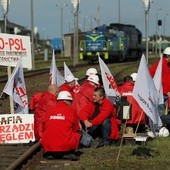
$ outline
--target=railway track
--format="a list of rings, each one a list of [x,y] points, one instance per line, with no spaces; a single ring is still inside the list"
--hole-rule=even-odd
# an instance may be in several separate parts
[[[48,170],[57,169],[63,169],[73,167],[75,168],[77,163],[72,161],[66,160],[44,160],[43,155],[43,151],[41,147],[40,142],[38,142],[31,146],[28,144],[1,144],[0,147],[1,156],[0,163],[0,170],[5,170],[3,169],[10,170],[29,170],[27,169],[45,170],[50,169]],[[127,70],[131,68],[133,66],[134,68],[134,63],[130,63],[132,64],[124,64],[124,65],[123,69],[119,69],[119,71],[115,71],[114,74],[115,78],[120,79],[120,76],[127,72]],[[25,76],[31,77],[36,75],[40,75],[44,74],[49,73],[49,68],[45,69],[39,70],[37,70],[26,73]],[[1,83],[6,80],[0,78],[0,83]],[[80,85],[84,80],[85,79],[80,79]],[[81,68],[85,65],[81,65],[80,68]],[[115,67],[114,65],[111,67]],[[119,64],[118,67],[120,67]]]
[[[51,68],[44,68],[40,69],[27,71],[24,72],[24,76],[25,78],[34,76],[43,74],[48,73],[49,73],[50,69]],[[74,72],[78,69],[79,69],[83,67],[87,67],[87,64],[80,64],[76,66],[76,68],[72,66],[70,66],[70,70],[73,72]],[[6,75],[2,76],[0,76],[0,83],[7,82],[8,78],[8,76]],[[59,70],[63,70],[63,67],[58,67]]]

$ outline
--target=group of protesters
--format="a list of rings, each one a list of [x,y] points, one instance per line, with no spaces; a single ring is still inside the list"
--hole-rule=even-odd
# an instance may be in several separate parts
[[[129,119],[125,118],[127,126],[131,128],[133,133],[138,125],[145,125],[147,121],[147,117],[137,102],[133,97],[132,94],[137,74],[135,73],[124,77],[124,81],[118,88],[121,100],[119,100],[118,104],[114,101],[110,100],[105,93],[101,77],[96,68],[89,68],[86,72],[86,79],[76,92],[74,90],[78,79],[71,75],[66,76],[64,84],[59,87],[53,84],[49,85],[48,90],[43,93],[37,93],[36,96],[33,96],[30,102],[30,108],[34,113],[34,129],[36,142],[40,140],[45,152],[44,157],[47,158],[66,158],[74,160],[78,160],[79,158],[76,151],[79,147],[93,147],[91,146],[99,147],[108,146],[114,144],[119,141],[121,135],[119,135],[121,124],[123,120],[119,118],[120,114],[125,114],[121,112],[121,103],[120,101],[128,103],[131,108],[129,112]],[[170,96],[170,64],[169,66],[170,58],[170,47],[167,47],[163,53],[162,77],[163,93],[166,101]],[[150,69],[151,75],[153,77],[158,64],[157,62]],[[160,106],[160,111],[165,110],[164,106]],[[167,120],[162,113],[162,120]]]

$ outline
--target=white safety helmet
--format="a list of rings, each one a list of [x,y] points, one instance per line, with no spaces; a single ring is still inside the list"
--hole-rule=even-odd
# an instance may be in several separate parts
[[[170,55],[170,47],[169,47],[165,48],[165,49],[163,53],[163,54],[168,55]]]
[[[168,137],[169,135],[169,131],[166,127],[162,127],[159,131],[159,137]]]
[[[89,78],[88,76],[87,80],[92,82],[98,85],[99,85],[99,77],[96,75],[89,75]]]
[[[92,75],[96,75],[97,74],[97,70],[94,68],[89,68],[86,72],[86,76]]]
[[[129,76],[131,76],[134,82],[136,81],[137,73],[133,73]]]
[[[67,91],[62,91],[60,92],[59,93],[57,99],[58,100],[73,100],[72,95]]]

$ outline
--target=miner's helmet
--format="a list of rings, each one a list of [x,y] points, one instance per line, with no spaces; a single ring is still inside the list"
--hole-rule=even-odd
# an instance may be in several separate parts
[[[57,99],[58,100],[68,100],[72,101],[73,99],[71,94],[67,91],[62,91],[60,92],[59,93]]]
[[[163,57],[166,57],[164,58],[169,57],[170,57],[170,47],[166,47],[164,51],[163,52]]]

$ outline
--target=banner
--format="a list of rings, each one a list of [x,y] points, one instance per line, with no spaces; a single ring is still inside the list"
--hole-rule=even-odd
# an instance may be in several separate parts
[[[159,125],[157,126],[162,126],[162,122],[158,113],[158,99],[157,90],[155,86],[152,78],[149,72],[146,60],[144,55],[142,55],[142,56],[139,67],[136,80],[133,91],[133,96],[136,100],[140,106],[151,120],[154,122],[152,123]]]
[[[102,78],[103,82],[103,84],[105,91],[108,97],[109,96],[119,96],[119,94],[116,82],[109,69],[107,66],[99,56],[98,59],[99,57],[99,62],[101,73]]]
[[[34,132],[34,115],[32,114],[17,114],[13,115],[9,114],[1,114],[0,117],[0,143],[28,143],[31,141],[35,141]]]
[[[162,85],[162,55],[161,57],[158,65],[154,76],[153,79],[156,89],[157,89],[158,97],[159,104],[164,104],[163,90]]]
[[[28,36],[24,36],[9,34],[4,34],[0,33],[0,65],[3,66],[10,66],[15,67],[20,57],[21,58],[22,56],[23,63],[23,67],[25,68],[32,69],[32,65],[31,48],[30,37]]]
[[[22,59],[20,58],[18,62],[18,63],[13,71],[13,72],[10,76],[8,81],[5,86],[3,90],[4,93],[8,94],[8,95],[13,97],[14,103],[15,101],[14,113],[19,113],[28,114],[29,110],[28,109],[28,98],[26,92],[26,88],[24,78],[23,68],[22,63]]]
[[[53,49],[53,54],[51,63],[50,72],[50,84],[57,84],[55,85],[60,86],[65,83],[65,79],[64,78],[58,69],[56,65],[55,56],[54,51]]]
[[[65,80],[68,75],[72,75],[74,78],[74,76],[68,67],[64,61],[64,74]],[[78,93],[80,89],[80,86],[77,80],[76,81],[75,86],[73,90],[75,93]]]

